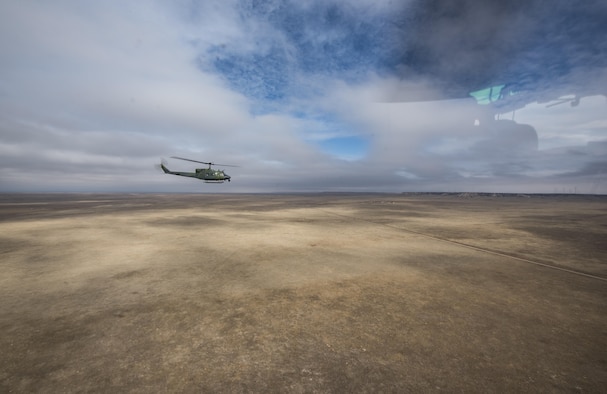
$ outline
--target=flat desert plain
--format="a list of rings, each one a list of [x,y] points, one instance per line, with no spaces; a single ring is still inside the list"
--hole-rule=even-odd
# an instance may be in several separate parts
[[[534,392],[604,392],[607,387],[607,196],[569,196],[357,194],[274,195],[214,194],[14,195],[0,195],[0,392],[315,392]]]

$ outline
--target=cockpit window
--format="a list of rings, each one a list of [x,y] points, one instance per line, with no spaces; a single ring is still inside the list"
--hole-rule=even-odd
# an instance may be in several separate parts
[[[502,97],[502,91],[506,85],[498,85],[468,93],[476,99],[477,103],[483,105],[487,105],[498,100]]]

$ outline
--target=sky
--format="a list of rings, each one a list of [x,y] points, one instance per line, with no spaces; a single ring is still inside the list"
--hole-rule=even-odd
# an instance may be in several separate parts
[[[531,0],[284,0],[68,1],[5,0],[0,3],[0,192],[192,192],[196,193],[365,192],[471,192],[607,194],[607,5],[605,1]],[[233,180],[213,185],[194,179],[168,175],[157,169],[161,159],[173,171],[191,171],[198,165],[170,158],[175,156],[234,165],[223,168]],[[480,104],[468,93],[495,86],[502,87],[506,98],[489,105]]]

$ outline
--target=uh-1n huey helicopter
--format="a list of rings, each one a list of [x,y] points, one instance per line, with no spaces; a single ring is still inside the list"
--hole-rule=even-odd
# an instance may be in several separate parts
[[[160,166],[164,173],[194,178],[202,180],[206,183],[222,183],[226,181],[230,182],[231,177],[222,170],[213,169],[211,165],[215,165],[229,167],[237,167],[239,166],[214,163],[210,162],[205,162],[184,158],[172,156],[171,158],[209,165],[207,168],[196,168],[194,172],[190,172],[172,171],[167,168],[163,162]]]

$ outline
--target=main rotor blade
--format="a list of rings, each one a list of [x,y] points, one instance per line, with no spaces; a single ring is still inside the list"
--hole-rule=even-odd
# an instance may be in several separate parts
[[[214,163],[206,162],[205,162],[194,160],[179,157],[171,156],[171,158],[183,160],[193,162],[204,164],[212,164]]]
[[[231,165],[216,163],[211,163],[209,164],[223,167],[240,167],[236,165]]]
[[[204,164],[221,166],[230,167],[238,167],[240,166],[223,164],[218,163],[208,162],[204,162],[190,159],[172,156],[171,158],[173,158],[187,161],[199,163]]]

